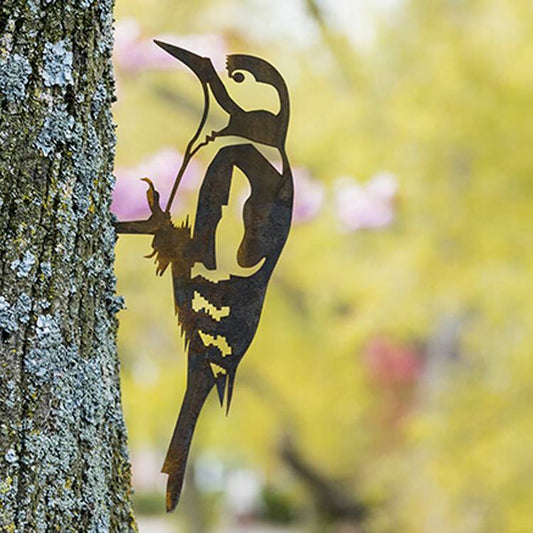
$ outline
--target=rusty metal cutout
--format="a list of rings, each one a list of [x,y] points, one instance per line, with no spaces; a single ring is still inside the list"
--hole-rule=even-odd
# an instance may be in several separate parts
[[[179,500],[192,436],[201,409],[212,388],[216,388],[221,405],[226,404],[226,413],[230,407],[237,368],[253,339],[257,328],[268,283],[287,238],[291,221],[293,198],[293,181],[285,147],[289,116],[289,99],[287,87],[279,72],[264,59],[248,55],[228,55],[227,70],[230,78],[236,82],[244,81],[244,72],[250,73],[257,82],[274,86],[279,96],[280,110],[277,114],[263,110],[246,111],[231,98],[209,59],[166,43],[154,41],[163,49],[189,67],[201,81],[204,97],[204,111],[198,128],[188,145],[164,211],[160,206],[160,197],[151,180],[144,178],[148,185],[147,198],[152,214],[147,220],[116,222],[117,233],[154,235],[150,257],[155,257],[159,276],[171,266],[175,307],[188,355],[187,387],[179,415],[162,470],[167,475],[166,512],[173,512]],[[249,182],[252,191],[243,208],[244,235],[237,252],[237,263],[242,267],[256,267],[254,273],[248,276],[232,275],[227,279],[213,282],[200,275],[191,275],[193,265],[201,262],[209,271],[217,268],[215,241],[217,226],[222,217],[222,207],[227,205],[234,168],[242,170]],[[200,188],[195,219],[192,228],[188,220],[178,226],[173,224],[170,214],[171,206],[188,163],[201,148],[216,138],[231,136],[276,148],[281,158],[282,168],[280,173],[252,143],[234,144],[220,148],[209,165]],[[225,128],[207,135],[204,141],[195,145],[206,122],[210,103],[210,93],[230,118]]]

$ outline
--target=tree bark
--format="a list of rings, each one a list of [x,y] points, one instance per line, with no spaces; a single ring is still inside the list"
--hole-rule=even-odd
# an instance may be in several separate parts
[[[0,489],[0,530],[7,532],[71,531],[76,532],[136,531],[131,504],[130,470],[119,388],[119,367],[115,345],[116,319],[122,301],[114,295],[115,281],[113,271],[115,235],[109,210],[115,137],[110,108],[114,92],[111,62],[113,0],[1,0],[0,5]]]

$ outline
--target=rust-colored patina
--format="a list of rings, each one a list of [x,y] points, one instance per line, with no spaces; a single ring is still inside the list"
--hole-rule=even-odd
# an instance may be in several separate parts
[[[188,145],[165,209],[160,208],[160,196],[149,178],[147,196],[152,215],[147,220],[116,222],[117,233],[153,235],[153,252],[150,256],[156,259],[158,275],[162,275],[170,264],[173,283],[175,307],[188,355],[187,386],[181,409],[162,470],[168,475],[166,501],[167,512],[174,510],[180,497],[188,454],[197,418],[210,391],[215,386],[221,403],[229,410],[237,368],[253,339],[257,328],[268,283],[287,238],[291,222],[293,198],[293,181],[285,147],[289,115],[289,99],[286,84],[277,70],[264,59],[247,55],[229,55],[227,61],[228,75],[236,82],[244,81],[243,71],[252,74],[256,82],[268,84],[274,87],[279,95],[280,109],[277,114],[264,110],[246,111],[231,98],[209,59],[172,45],[156,41],[159,46],[189,67],[201,81],[204,97],[204,111],[198,128]],[[202,263],[209,271],[217,268],[215,241],[217,226],[222,216],[222,206],[227,206],[234,168],[244,172],[252,190],[242,209],[245,231],[237,253],[237,262],[242,267],[256,267],[250,276],[231,275],[226,279],[216,282],[191,273],[195,263]],[[239,142],[221,148],[210,163],[200,188],[195,219],[192,228],[187,220],[177,227],[171,220],[170,209],[186,167],[198,150],[216,138],[224,136],[237,137]],[[213,132],[195,146],[207,119],[211,93],[230,119],[222,130]],[[277,148],[282,163],[281,172],[277,170],[253,143]],[[242,138],[252,142],[242,144]]]

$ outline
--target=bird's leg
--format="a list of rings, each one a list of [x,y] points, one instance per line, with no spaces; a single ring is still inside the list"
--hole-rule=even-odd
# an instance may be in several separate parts
[[[131,234],[154,235],[159,226],[150,218],[146,220],[124,221],[118,221],[114,224],[116,232],[119,234]]]
[[[148,183],[147,197],[152,215],[147,220],[126,221],[118,221],[114,224],[116,232],[120,234],[139,234],[154,235],[163,228],[171,226],[170,213],[162,211],[159,202],[160,195],[149,178],[142,179]]]

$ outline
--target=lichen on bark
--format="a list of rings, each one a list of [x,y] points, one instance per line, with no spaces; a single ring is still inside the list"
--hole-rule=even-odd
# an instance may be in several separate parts
[[[73,531],[77,532],[136,531],[131,504],[130,468],[120,398],[119,371],[115,339],[120,299],[116,297],[113,269],[115,236],[109,211],[115,136],[110,108],[114,92],[111,62],[112,36],[112,0],[3,0],[0,4],[0,450],[0,531],[15,532]]]

